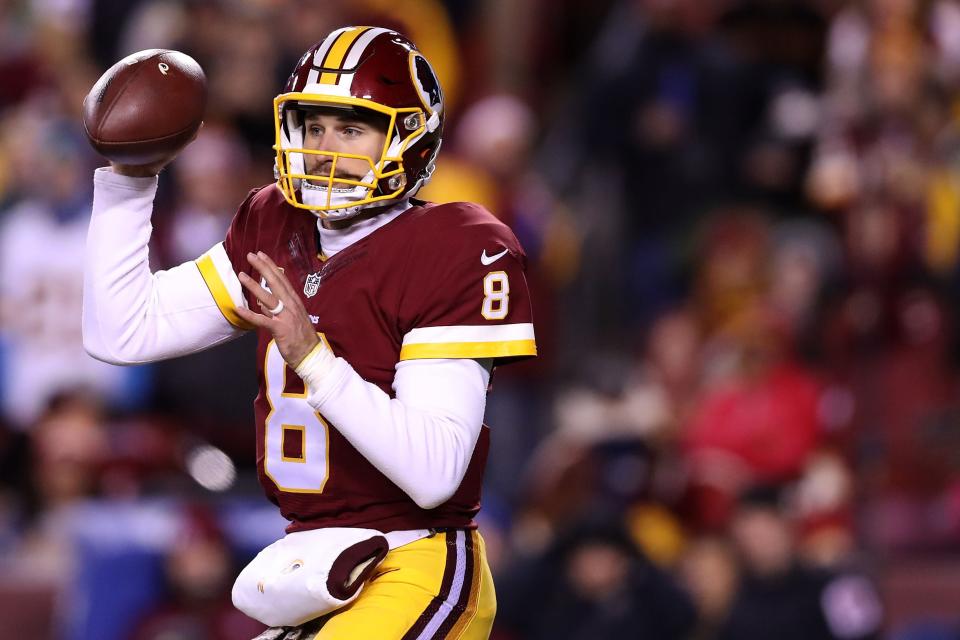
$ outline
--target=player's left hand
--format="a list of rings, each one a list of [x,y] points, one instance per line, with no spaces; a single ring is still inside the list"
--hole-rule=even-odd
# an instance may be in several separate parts
[[[267,330],[272,334],[279,351],[286,362],[295,368],[313,349],[318,343],[319,339],[300,298],[281,269],[264,252],[248,253],[247,257],[250,263],[266,281],[267,289],[243,271],[239,275],[240,282],[258,301],[263,313],[258,313],[239,306],[236,310],[239,316],[254,326]]]

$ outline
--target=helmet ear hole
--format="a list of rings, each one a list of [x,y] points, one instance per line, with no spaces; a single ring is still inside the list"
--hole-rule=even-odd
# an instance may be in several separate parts
[[[403,122],[406,129],[412,131],[422,126],[421,114],[417,113],[411,113],[405,117]]]

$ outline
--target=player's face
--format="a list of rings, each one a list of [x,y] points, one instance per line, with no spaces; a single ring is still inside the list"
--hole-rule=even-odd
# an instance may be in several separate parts
[[[315,113],[305,117],[304,148],[313,150],[353,154],[369,157],[375,162],[380,158],[386,135],[376,124],[347,115]],[[370,164],[363,159],[339,157],[336,164],[336,177],[360,180],[371,170]],[[322,176],[329,175],[333,157],[309,154],[304,154],[307,173]]]

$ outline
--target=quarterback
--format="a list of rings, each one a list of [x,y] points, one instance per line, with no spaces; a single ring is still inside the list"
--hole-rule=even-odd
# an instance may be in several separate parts
[[[151,274],[148,262],[151,212],[161,163],[155,166],[112,166],[98,169],[85,261],[83,323],[85,348],[100,360],[127,366],[192,353],[256,330],[259,392],[254,402],[258,473],[263,489],[290,522],[285,538],[262,552],[241,574],[233,591],[237,606],[274,628],[272,637],[368,639],[488,638],[497,604],[482,541],[475,524],[490,434],[482,419],[490,377],[496,365],[536,355],[536,347],[524,270],[525,256],[513,233],[482,207],[469,203],[430,204],[413,198],[433,173],[444,122],[443,94],[430,63],[405,36],[380,27],[345,27],[333,32],[304,53],[274,105],[276,137],[276,182],[252,191],[240,206],[224,241],[191,262]]]

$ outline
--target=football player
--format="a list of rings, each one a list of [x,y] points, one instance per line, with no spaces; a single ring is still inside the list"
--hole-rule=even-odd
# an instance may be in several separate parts
[[[365,529],[383,535],[390,550],[373,571],[364,556],[346,580],[369,575],[358,596],[295,630],[303,638],[487,638],[497,606],[482,539],[474,526],[490,433],[482,421],[490,376],[495,365],[535,355],[536,347],[524,272],[525,256],[513,233],[482,207],[469,203],[430,204],[412,197],[430,178],[440,146],[444,115],[443,93],[430,63],[406,37],[382,27],[344,27],[331,33],[304,54],[274,104],[277,182],[254,190],[240,206],[225,239],[196,260],[151,274],[147,254],[152,206],[161,165],[104,167],[95,171],[95,193],[86,256],[83,321],[85,348],[99,359],[118,364],[136,364],[187,354],[227,341],[249,330],[257,331],[259,392],[254,402],[258,472],[264,490],[289,521],[286,554],[330,557],[293,597],[331,599],[346,543]],[[233,596],[246,589],[270,605],[270,591],[283,576],[257,575],[248,586],[236,585]],[[279,574],[305,576],[306,561],[283,555]],[[266,624],[298,625],[279,614]],[[290,603],[273,600],[278,612]],[[261,571],[254,561],[245,573]]]

